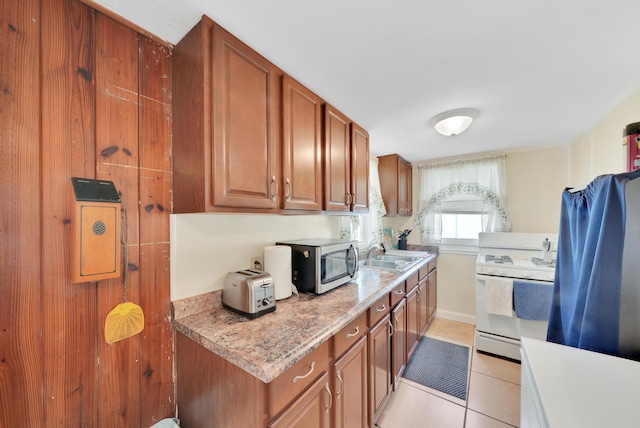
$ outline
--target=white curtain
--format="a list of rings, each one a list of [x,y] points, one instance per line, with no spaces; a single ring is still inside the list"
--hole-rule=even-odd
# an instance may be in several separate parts
[[[413,225],[421,231],[421,241],[425,244],[439,244],[442,238],[441,214],[451,208],[454,204],[472,206],[474,211],[482,213],[482,230],[486,232],[511,232],[511,226],[506,209],[506,155],[501,154],[474,159],[463,160],[423,165],[419,166],[420,176],[419,210]]]

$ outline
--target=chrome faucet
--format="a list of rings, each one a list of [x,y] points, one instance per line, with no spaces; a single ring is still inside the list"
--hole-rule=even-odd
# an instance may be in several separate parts
[[[372,244],[370,243],[368,247],[367,254],[367,260],[370,260],[373,255],[378,255],[383,252],[383,248],[378,244],[374,243]]]

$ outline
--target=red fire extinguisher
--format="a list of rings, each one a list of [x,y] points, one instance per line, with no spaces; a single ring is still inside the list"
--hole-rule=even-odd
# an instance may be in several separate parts
[[[624,128],[623,135],[623,146],[624,168],[624,172],[629,172],[640,168],[640,122],[636,122],[628,125]]]

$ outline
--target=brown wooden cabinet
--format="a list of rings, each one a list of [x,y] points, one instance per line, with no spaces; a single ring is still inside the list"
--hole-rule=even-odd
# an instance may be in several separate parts
[[[428,292],[427,288],[428,284],[428,279],[426,278],[418,284],[417,296],[418,302],[418,331],[420,336],[425,329],[428,323]]]
[[[372,426],[376,422],[383,410],[386,403],[390,396],[392,390],[391,367],[391,352],[390,315],[388,312],[376,325],[371,328],[368,337],[369,361],[369,413]]]
[[[435,268],[428,274],[428,283],[427,292],[428,296],[427,313],[427,321],[431,323],[431,321],[435,315],[435,312],[437,308],[437,271]]]
[[[406,326],[407,330],[407,362],[409,361],[415,350],[419,341],[421,333],[419,326],[419,306],[420,300],[418,297],[418,287],[417,285],[407,293],[406,303],[407,305],[407,322]]]
[[[174,176],[173,213],[199,212],[234,209],[251,209],[274,210],[278,208],[277,187],[281,185],[279,168],[280,110],[280,70],[245,44],[205,16],[175,47],[172,54],[173,116],[173,170]]]
[[[392,331],[391,342],[392,373],[393,389],[396,390],[398,386],[400,378],[406,366],[407,360],[407,351],[406,347],[407,341],[407,309],[406,300],[404,297],[394,308],[391,313],[391,322],[393,327]]]
[[[268,425],[269,428],[329,428],[331,421],[330,415],[333,402],[333,398],[329,383],[329,377],[328,373],[324,373],[312,386],[307,389],[303,395],[299,398],[280,416]],[[242,407],[235,410],[242,413]]]
[[[369,426],[368,421],[368,363],[367,340],[363,335],[349,350],[334,363],[332,370],[332,391],[334,395],[334,406],[333,411],[334,421],[333,428],[365,428]]]
[[[369,156],[369,134],[330,104],[324,104],[324,134],[323,138],[324,158],[324,209],[328,211],[336,211],[340,212],[353,211],[366,212],[369,208],[368,198]]]
[[[410,163],[396,154],[378,157],[378,167],[382,196],[385,206],[387,212],[386,216],[412,216],[412,167]]]
[[[351,189],[352,195],[351,210],[355,212],[369,212],[369,167],[370,163],[369,156],[369,136],[368,132],[356,124],[352,122],[351,127]]]
[[[282,129],[283,145],[282,161],[283,199],[282,206],[286,209],[316,210],[320,211],[322,207],[322,100],[311,91],[285,74],[282,83],[282,103],[283,125]]]

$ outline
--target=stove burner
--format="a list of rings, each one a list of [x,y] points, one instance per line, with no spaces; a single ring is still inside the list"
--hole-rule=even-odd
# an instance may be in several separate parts
[[[513,264],[513,261],[510,256],[506,255],[504,256],[486,255],[485,258],[485,262],[489,263],[504,264]]]
[[[547,261],[541,258],[534,257],[533,256],[531,260],[534,265],[538,266],[549,267],[555,267],[556,265],[556,259],[551,260]]]

